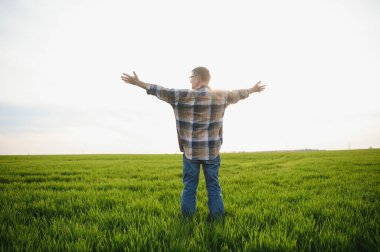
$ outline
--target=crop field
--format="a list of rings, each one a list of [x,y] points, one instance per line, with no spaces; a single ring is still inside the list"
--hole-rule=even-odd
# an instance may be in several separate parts
[[[220,180],[226,213],[225,219],[212,220],[208,217],[207,198],[204,178],[202,172],[197,197],[197,214],[192,218],[183,218],[180,213],[180,197],[182,189],[182,155],[76,155],[0,156],[0,251],[74,251],[252,251],[380,251],[380,148],[366,150],[270,152],[252,153],[221,153]]]

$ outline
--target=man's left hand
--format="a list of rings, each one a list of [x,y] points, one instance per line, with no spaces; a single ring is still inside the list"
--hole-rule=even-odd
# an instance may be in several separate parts
[[[138,77],[136,73],[133,70],[133,74],[134,76],[129,75],[124,73],[123,74],[121,77],[122,80],[127,83],[135,85],[139,85],[141,82]]]

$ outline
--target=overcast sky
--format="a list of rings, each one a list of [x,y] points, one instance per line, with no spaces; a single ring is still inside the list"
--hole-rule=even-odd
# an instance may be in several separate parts
[[[141,80],[173,88],[191,88],[188,77],[196,66],[206,66],[211,72],[211,87],[217,89],[234,89],[249,88],[260,80],[267,85],[266,90],[227,108],[224,119],[224,141],[221,152],[309,149],[337,149],[380,148],[380,0],[330,0],[204,1],[152,1],[93,1],[1,0],[0,5],[0,154],[160,153],[179,153],[174,116],[171,106],[148,94],[143,90],[120,81],[121,73],[136,71]]]

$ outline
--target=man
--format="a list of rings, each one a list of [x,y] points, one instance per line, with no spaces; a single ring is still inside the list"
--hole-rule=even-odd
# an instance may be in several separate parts
[[[219,151],[223,141],[223,118],[225,110],[229,104],[233,104],[255,92],[260,92],[265,89],[265,85],[260,85],[260,81],[251,88],[231,91],[211,90],[209,86],[210,74],[207,68],[203,67],[198,67],[192,70],[192,74],[189,78],[192,85],[192,89],[170,89],[157,85],[145,83],[139,80],[137,74],[133,71],[133,76],[123,73],[121,79],[125,82],[135,85],[147,90],[147,94],[153,95],[162,100],[170,104],[174,110],[179,147],[183,155],[183,180],[184,188],[181,197],[181,211],[184,216],[193,216],[196,211],[196,195],[199,179],[200,165],[202,164],[203,171],[205,176],[208,199],[208,205],[211,218],[224,217],[224,206],[218,176],[220,161]]]

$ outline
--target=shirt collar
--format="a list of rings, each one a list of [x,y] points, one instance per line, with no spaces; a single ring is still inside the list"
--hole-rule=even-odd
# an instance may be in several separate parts
[[[197,88],[194,90],[200,91],[204,91],[209,90],[211,89],[207,86],[201,86]]]

